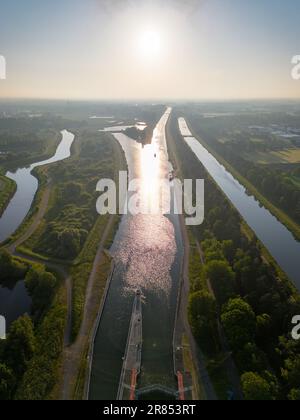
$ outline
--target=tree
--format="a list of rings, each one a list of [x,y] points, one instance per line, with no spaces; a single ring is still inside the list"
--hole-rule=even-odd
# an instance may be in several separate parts
[[[80,250],[81,242],[81,235],[79,230],[77,229],[66,229],[61,233],[59,235],[60,248],[62,257],[71,258],[69,259],[75,258],[78,254]]]
[[[34,267],[29,270],[26,276],[25,283],[31,297],[33,301],[32,309],[34,313],[38,312],[42,312],[52,301],[57,284],[57,279],[52,273],[46,272],[44,267]]]
[[[273,332],[272,329],[272,318],[267,314],[263,314],[258,316],[256,320],[257,328],[257,333],[256,335],[258,344],[266,346],[268,344]]]
[[[250,371],[254,371],[261,372],[268,367],[266,356],[263,351],[260,350],[255,343],[249,342],[243,348],[239,349],[236,353],[235,359],[240,370],[240,371],[245,372]]]
[[[265,401],[270,401],[274,399],[271,393],[271,387],[267,381],[258,374],[253,372],[250,372],[243,374],[241,379],[243,392],[244,394],[245,400],[252,401],[258,400]]]
[[[226,261],[218,261],[214,260],[216,261],[211,261],[205,265],[205,271],[206,277],[210,280],[216,296],[218,303],[221,305],[228,301],[232,297],[234,296],[235,282],[235,275],[230,266]]]
[[[198,340],[201,340],[202,346],[205,346],[207,351],[209,351],[216,348],[217,336],[217,313],[216,302],[213,296],[209,292],[205,291],[199,291],[190,295],[188,313],[189,317],[189,321],[191,325],[193,333]]]
[[[300,401],[300,389],[292,389],[289,394],[288,397],[289,400],[292,401]]]
[[[10,369],[4,364],[0,364],[0,400],[10,400],[12,397],[13,390],[15,385],[15,378],[11,369]]]
[[[232,350],[236,352],[245,347],[249,343],[253,343],[254,341],[256,330],[256,318],[254,313],[250,305],[241,298],[231,299],[228,304],[223,307],[222,312],[221,320],[227,337]]]
[[[17,320],[11,325],[5,348],[4,355],[7,364],[15,373],[19,379],[24,373],[26,369],[28,363],[32,357],[34,353],[35,349],[35,340],[33,328],[33,324],[31,319],[27,314]]]
[[[290,358],[285,361],[285,367],[282,371],[282,375],[283,377],[287,382],[290,388],[300,388],[300,355],[298,355],[293,358]]]
[[[1,266],[0,275],[0,282],[9,281],[17,281],[23,278],[25,275],[27,268],[24,264],[21,263],[14,259],[13,258],[6,250],[1,250],[0,253],[0,268]]]
[[[241,285],[243,293],[251,293],[253,286],[253,277],[255,277],[255,269],[252,258],[243,251],[240,248],[236,253],[234,266],[234,270]]]

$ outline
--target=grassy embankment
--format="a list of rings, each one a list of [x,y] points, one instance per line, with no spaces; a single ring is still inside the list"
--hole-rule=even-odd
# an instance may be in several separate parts
[[[72,387],[72,399],[77,400],[81,400],[84,398],[84,394],[86,383],[88,370],[90,361],[88,357],[92,343],[94,331],[96,327],[96,322],[106,288],[108,286],[107,282],[109,281],[112,267],[112,260],[109,254],[105,253],[98,267],[96,275],[98,280],[94,284],[92,292],[94,297],[93,301],[94,301],[89,311],[88,318],[88,324],[87,329],[88,333],[85,337],[85,340],[79,363],[77,375],[74,383]]]
[[[200,348],[204,355],[206,363],[206,367],[218,398],[222,400],[227,398],[227,391],[231,385],[225,368],[223,365],[225,354],[221,352],[213,357],[205,352],[204,348]],[[188,228],[188,234],[190,251],[189,256],[189,285],[192,289],[194,283],[199,281],[199,273],[201,272],[203,265],[197,246],[195,237],[191,228]],[[177,177],[183,180],[184,178],[185,168],[181,159],[178,149],[174,140],[171,128],[172,120],[170,119],[167,126],[167,139],[170,159],[173,165]],[[184,343],[184,354],[183,352],[185,366],[189,369],[192,375],[193,384],[197,391],[198,396],[204,395],[204,386],[201,379],[198,374],[191,356],[190,345],[186,336],[185,335],[182,339]],[[207,282],[201,280],[201,286],[203,291],[209,291]]]
[[[111,216],[107,215],[105,216],[100,216],[93,229],[88,240],[77,261],[78,265],[72,270],[73,274],[73,307],[72,338],[74,341],[78,334],[83,317],[85,301],[84,297],[89,276],[92,270],[94,261],[99,243],[99,231],[103,232],[110,220]],[[93,332],[95,332],[97,318],[103,302],[104,293],[108,286],[108,282],[110,279],[113,261],[109,253],[105,252],[97,268],[97,282],[94,283],[92,291],[95,300],[89,309],[88,324],[88,333],[85,339],[84,348],[82,352],[76,381],[73,386],[73,399],[80,400],[84,398],[84,394],[87,377],[87,370],[89,367],[89,361],[88,356],[91,348],[93,337]],[[115,168],[114,169],[114,176],[116,180],[120,170],[127,170],[127,166],[125,156],[119,145],[115,140],[113,136],[109,136],[113,143]],[[121,221],[121,216],[116,215],[111,218],[111,227],[106,237],[103,248],[107,250],[111,247]]]
[[[33,172],[34,176],[38,179],[39,187],[37,192],[34,198],[31,208],[29,212],[22,223],[13,235],[1,244],[1,246],[7,246],[13,243],[24,234],[32,223],[36,214],[38,213],[48,182],[47,167],[37,167]],[[50,137],[46,143],[45,148],[42,154],[30,157],[30,158],[14,160],[14,161],[9,163],[9,167],[5,169],[22,167],[37,161],[42,161],[48,159],[53,156],[61,139],[61,134],[54,131],[52,141]]]
[[[201,138],[194,132],[192,127],[187,118],[188,125],[193,135],[225,168],[246,188],[249,193],[250,193],[266,208],[282,223],[290,230],[297,240],[300,240],[300,226],[289,217],[284,211],[280,209],[268,200],[265,196],[261,194],[255,186],[248,180],[243,176],[230,164],[220,155],[206,142]]]
[[[0,218],[3,213],[8,205],[16,190],[16,183],[3,175],[0,175]]]
[[[201,342],[199,345],[205,357],[206,367],[218,398],[221,400],[226,400],[228,396],[227,392],[231,385],[224,363],[226,355],[221,349],[215,354],[211,354],[207,351],[205,346],[201,346]],[[197,283],[197,290],[208,292],[210,292],[209,286],[207,282],[204,278],[199,276],[203,268],[203,264],[192,229],[188,229],[190,246],[189,271],[189,276],[191,291]],[[199,381],[201,386],[201,377]]]
[[[102,136],[89,133],[84,135],[80,134],[76,140],[76,152],[71,158],[63,164],[58,164],[56,169],[50,169],[50,175],[54,180],[55,186],[52,190],[46,214],[35,232],[18,250],[23,253],[63,265],[68,265],[73,282],[72,305],[72,342],[76,339],[82,321],[85,302],[86,288],[102,236],[110,219],[110,215],[100,216],[96,214],[96,183],[101,178],[117,179],[119,170],[125,169],[125,158],[114,138],[106,134]],[[116,215],[111,222],[111,229],[109,233],[109,244],[106,240],[105,247],[109,247],[119,223],[120,218]],[[68,235],[65,240],[61,243],[64,234]],[[78,243],[78,235],[82,235]],[[68,246],[74,242],[74,247]]]

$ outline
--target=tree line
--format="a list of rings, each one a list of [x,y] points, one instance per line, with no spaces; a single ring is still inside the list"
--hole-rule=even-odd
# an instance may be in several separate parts
[[[172,133],[181,162],[181,169],[185,178],[205,179],[205,221],[201,226],[193,228],[192,234],[200,241],[205,263],[197,266],[197,273],[193,272],[189,308],[189,318],[193,332],[200,345],[209,355],[217,354],[220,349],[220,340],[218,328],[219,321],[225,333],[239,371],[245,399],[253,400],[300,399],[299,391],[300,387],[300,343],[291,339],[291,320],[294,315],[300,313],[300,296],[286,276],[262,256],[261,245],[253,234],[246,231],[239,215],[225,196],[219,189],[179,134],[174,121]]]
[[[66,314],[66,307],[59,291],[60,281],[54,274],[47,271],[43,265],[32,265],[14,258],[5,251],[0,251],[0,265],[1,269],[0,280],[1,285],[25,279],[25,284],[32,301],[31,313],[22,316],[11,324],[6,341],[0,341],[0,400],[27,400],[44,399],[48,397],[57,381],[59,366],[59,361],[62,353]]]

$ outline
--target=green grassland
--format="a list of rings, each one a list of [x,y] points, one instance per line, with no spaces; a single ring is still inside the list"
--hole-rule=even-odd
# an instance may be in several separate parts
[[[202,137],[195,136],[200,143],[232,174],[247,190],[249,193],[253,194],[260,203],[265,207],[287,227],[299,241],[300,238],[300,227],[298,223],[297,223],[282,210],[276,206],[262,194],[259,190],[234,167],[208,144]]]
[[[256,163],[265,165],[278,164],[295,164],[300,163],[300,148],[290,148],[275,151],[271,150],[267,151],[260,151],[244,152],[242,155],[245,159]]]
[[[2,175],[0,175],[0,216],[2,215],[10,200],[14,194],[16,190],[16,184],[11,180]]]
[[[80,327],[84,309],[86,286],[101,238],[108,222],[109,216],[98,216],[96,209],[96,201],[98,197],[96,190],[97,182],[102,178],[117,179],[118,171],[126,168],[125,158],[121,152],[116,140],[110,134],[98,133],[91,131],[83,131],[76,136],[75,143],[75,153],[69,160],[57,164],[49,169],[49,173],[54,185],[46,214],[36,231],[22,246],[19,250],[28,255],[34,255],[70,266],[73,283],[72,316],[72,338],[75,339]],[[108,240],[104,246],[109,247],[112,241],[120,219],[116,215]]]

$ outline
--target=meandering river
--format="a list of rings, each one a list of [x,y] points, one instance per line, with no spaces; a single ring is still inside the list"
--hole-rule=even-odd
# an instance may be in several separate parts
[[[71,149],[74,139],[74,135],[66,130],[61,132],[62,136],[62,140],[58,146],[55,155],[50,159],[35,163],[26,168],[20,168],[15,173],[7,172],[5,176],[16,182],[17,186],[16,192],[5,211],[0,219],[0,243],[4,241],[17,230],[27,215],[32,205],[36,193],[38,189],[38,180],[32,173],[33,170],[38,167],[47,165],[58,162],[70,157],[71,153]]]
[[[0,243],[9,238],[19,227],[27,215],[32,205],[36,193],[38,189],[38,180],[32,173],[33,169],[42,166],[58,162],[70,157],[71,153],[71,149],[75,136],[66,130],[62,131],[62,139],[58,147],[54,156],[50,159],[35,163],[27,168],[20,168],[14,173],[9,172],[5,175],[16,182],[17,186],[17,191],[0,219]],[[23,281],[13,284],[9,284],[0,286],[0,314],[5,317],[8,325],[26,312],[30,312],[31,300],[28,294]]]

